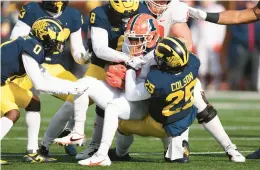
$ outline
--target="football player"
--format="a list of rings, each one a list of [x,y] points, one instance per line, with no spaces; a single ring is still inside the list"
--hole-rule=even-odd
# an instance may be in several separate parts
[[[195,8],[189,7],[189,10],[190,16],[196,19],[203,20],[214,23],[226,25],[234,24],[238,24],[255,22],[259,20],[260,20],[260,0],[257,5],[253,8],[252,9],[236,10],[229,10],[218,13],[211,13],[205,12],[201,10]]]
[[[87,54],[83,45],[82,40],[81,33],[82,17],[78,10],[74,8],[67,6],[69,1],[44,1],[40,2],[31,2],[24,6],[20,12],[19,19],[14,28],[11,35],[11,39],[19,36],[28,35],[31,29],[32,24],[40,17],[49,16],[60,20],[67,29],[67,33],[69,37],[70,41],[70,47],[71,53],[75,61],[80,64],[84,64],[88,59]],[[71,66],[66,65],[73,65],[65,62],[72,62],[70,55],[60,54],[56,54],[54,53],[52,58],[50,61],[46,60],[42,66],[47,69],[53,76],[68,80],[75,81],[83,75],[86,70],[80,66],[76,65],[77,69],[71,73],[72,69],[70,69]],[[40,115],[26,112],[26,121],[28,128],[28,136],[27,153],[35,153],[38,148],[38,136],[40,125]],[[59,110],[55,115],[53,119],[64,116],[63,117],[67,116],[68,111],[72,110],[74,108],[68,109],[69,105],[66,110]],[[47,140],[43,141],[40,149],[42,153],[48,155],[48,145]],[[67,102],[72,102],[72,97],[67,97],[67,95],[58,95],[57,97]],[[51,136],[56,133],[60,134],[60,132],[57,128],[57,131],[47,131],[44,136]],[[28,155],[24,157],[24,161],[30,161]],[[70,150],[71,153],[75,152],[75,150]],[[64,67],[69,70],[71,71],[64,70]],[[23,84],[20,85],[25,88]]]
[[[217,115],[217,112],[212,105],[209,104],[205,96],[199,80],[196,82],[195,95],[199,100],[194,103],[195,107],[197,107],[199,112],[197,116],[198,121],[220,144],[233,162],[244,162],[245,158],[238,152],[236,147],[231,141],[229,137],[226,133]],[[132,135],[126,136],[122,134],[121,134],[117,137],[120,144],[121,142],[119,141],[128,141],[128,143],[123,146],[128,149],[122,149],[121,154],[119,153],[120,148],[117,148],[117,153],[119,154],[111,153],[114,155],[121,155],[121,157],[122,158],[116,157],[116,159],[125,159],[123,158],[122,157],[123,155],[127,156],[127,152],[129,147],[126,146],[130,146],[133,140],[133,136]],[[162,6],[162,5],[158,3],[160,1],[156,1],[150,0],[146,2],[147,4],[152,3],[157,5],[157,7],[162,7],[156,9],[163,9],[165,10],[159,10],[164,13],[159,13],[159,16],[163,16],[163,14],[170,10],[174,9],[173,8],[169,8],[169,4],[178,2],[175,0],[171,2],[167,5]],[[135,131],[138,129],[133,129],[130,128],[136,126],[130,122],[132,121],[122,121],[120,124],[120,128],[125,127],[123,128],[128,129],[124,131],[130,130],[128,134],[139,134],[144,132],[139,132]],[[168,146],[167,139],[163,139],[165,140],[162,140],[164,145],[165,152]],[[183,134],[186,135],[186,141],[188,141],[188,132]],[[183,12],[178,17],[185,16]],[[186,11],[188,11],[187,5],[186,7]],[[154,10],[151,7],[150,10]],[[139,128],[139,129],[143,129],[144,128]],[[183,41],[182,37],[181,40]],[[178,3],[180,3],[179,0]],[[163,3],[166,4],[166,2]],[[178,7],[176,3],[176,5]]]
[[[48,17],[44,17],[35,21],[32,26],[32,29],[29,36],[25,36],[16,38],[1,44],[1,112],[1,132],[0,141],[6,135],[13,125],[20,117],[19,107],[24,108],[28,113],[39,114],[40,110],[40,99],[29,90],[21,87],[19,83],[26,84],[29,89],[33,86],[36,90],[49,93],[64,94],[80,94],[86,89],[85,85],[78,84],[67,80],[64,80],[51,76],[41,65],[45,60],[51,57],[53,52],[60,53],[63,51],[65,40],[69,37],[62,25],[58,20]],[[45,157],[38,152],[34,154],[30,154],[31,162],[51,162],[57,160],[51,158]],[[22,77],[29,77],[25,79]]]
[[[185,4],[176,0],[172,0],[171,2],[169,1],[152,1],[146,2],[145,8],[145,12],[141,12],[143,13],[147,13],[147,11],[157,19],[159,23],[160,27],[160,34],[164,36],[170,35],[175,36],[181,39],[186,42],[186,46],[190,51],[192,47],[192,42],[191,33],[186,23],[188,16],[188,6]],[[95,123],[95,128],[91,144],[93,143],[93,145],[90,145],[88,149],[83,152],[79,153],[76,157],[78,159],[85,159],[88,154],[89,153],[93,153],[94,150],[97,150],[98,147],[100,142],[102,131],[103,123],[103,119],[97,115]],[[163,139],[165,140],[162,140],[165,148],[167,148],[168,144],[167,140]],[[120,41],[121,41],[121,45],[124,38],[125,37],[121,36]],[[157,2],[161,4],[157,5],[156,4]],[[125,45],[123,45],[123,48],[125,48]],[[157,10],[157,9],[161,9],[162,10]],[[101,129],[99,130],[96,129]]]
[[[94,166],[108,166],[112,164],[108,156],[108,151],[112,143],[113,138],[118,126],[118,119],[129,120],[136,120],[143,119],[148,110],[148,103],[146,100],[135,102],[129,102],[126,97],[128,93],[121,90],[121,93],[107,101],[105,105],[101,106],[105,109],[105,114],[103,132],[101,144],[97,152],[91,157],[87,159],[79,161],[79,165]],[[128,22],[127,29],[125,33],[127,45],[127,52],[131,54],[131,56],[141,59],[148,60],[148,63],[145,65],[140,65],[141,68],[137,67],[134,69],[141,70],[134,73],[138,75],[138,81],[140,81],[146,76],[149,71],[150,67],[149,59],[142,56],[151,51],[156,44],[160,36],[158,23],[156,19],[150,15],[146,14],[137,14]],[[121,70],[113,70],[112,68],[117,66],[112,66],[108,69],[106,81],[112,86],[120,89],[124,89],[124,82],[118,77],[120,77],[124,80]],[[89,91],[85,93],[89,93],[91,99],[93,99],[93,91]],[[95,93],[94,100],[98,100],[97,95]],[[127,79],[126,81],[126,88],[131,86],[131,84],[127,85]],[[102,91],[103,96],[107,96],[105,92],[106,91]],[[114,108],[114,103],[117,103],[118,107]],[[113,103],[113,106],[107,107]],[[86,113],[84,110],[82,114]],[[100,102],[96,102],[97,104]]]
[[[128,55],[121,52],[123,42],[124,38],[124,32],[126,28],[126,24],[130,18],[134,15],[138,13],[151,13],[145,6],[145,5],[136,0],[125,1],[119,0],[120,1],[110,0],[108,4],[95,8],[90,14],[89,25],[90,23],[90,32],[91,40],[89,44],[89,49],[92,53],[92,57],[91,62],[88,66],[88,69],[85,75],[97,78],[99,80],[105,80],[105,73],[104,68],[107,63],[114,62],[127,62],[131,60]],[[92,138],[94,142],[90,142],[89,146],[91,149],[90,153],[99,146],[100,141],[102,132],[103,124],[103,117],[104,113],[101,109],[97,107],[96,111],[97,113],[95,122],[94,133]],[[67,121],[66,121],[64,117],[52,121],[47,131],[51,132],[58,129],[63,129]],[[69,111],[72,116],[74,110],[69,110],[73,107],[72,103],[65,102],[60,110],[64,110],[67,114]],[[52,142],[49,137],[44,137],[44,141],[50,145]],[[63,121],[63,127],[57,128]],[[55,136],[53,135],[51,139]]]
[[[189,7],[189,10],[190,16],[194,18],[199,20],[203,20],[214,23],[218,24],[222,24],[226,25],[235,24],[250,23],[255,22],[260,20],[260,0],[257,5],[253,8],[252,9],[236,10],[229,10],[218,13],[208,13],[201,10],[195,8]],[[248,155],[247,158],[248,159],[260,159],[260,149],[259,149],[254,152]]]

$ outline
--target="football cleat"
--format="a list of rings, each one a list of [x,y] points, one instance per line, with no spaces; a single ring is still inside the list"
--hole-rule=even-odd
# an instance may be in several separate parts
[[[85,144],[86,140],[85,135],[82,135],[75,132],[71,132],[70,134],[64,137],[60,138],[58,138],[54,139],[54,143],[65,146],[69,145],[73,145],[82,146]]]
[[[49,151],[45,146],[41,145],[40,146],[38,152],[42,155],[46,157],[49,157]]]
[[[36,153],[32,153],[32,150],[28,150],[26,155],[23,157],[23,161],[25,162],[34,163],[46,163],[57,162],[57,159],[48,157],[47,156],[43,156],[38,150]]]
[[[78,154],[77,154],[75,158],[78,160],[81,160],[89,158],[95,154],[93,153],[96,153],[100,145],[101,144],[96,143],[91,141],[88,146],[87,149],[82,152]]]
[[[109,149],[108,155],[111,161],[131,161],[131,157],[130,156],[128,152],[126,155],[125,155],[121,157],[116,154],[116,148],[112,149]]]
[[[239,153],[235,145],[233,144],[229,144],[231,145],[228,145],[225,149],[226,154],[228,155],[230,160],[233,162],[245,162],[246,159],[245,158],[241,153]]]
[[[249,159],[260,159],[260,148],[254,152],[250,154],[245,158]]]
[[[183,158],[173,160],[169,160],[171,159],[165,157],[166,151],[164,153],[164,157],[165,161],[170,162],[186,163],[190,162],[189,161],[189,158],[190,150],[188,142],[185,140],[184,140],[182,145],[184,148]]]
[[[9,163],[8,162],[4,160],[0,160],[0,165],[8,165]]]
[[[77,155],[77,151],[73,145],[66,145],[68,146],[64,146],[64,149],[66,153],[70,156],[76,156]],[[59,136],[58,138],[61,138],[66,136],[70,134],[71,133],[71,129],[67,129],[63,130],[63,131]]]
[[[101,155],[97,153],[96,152],[93,156],[87,159],[82,160],[77,163],[83,166],[109,166],[111,165],[111,161],[108,156]]]

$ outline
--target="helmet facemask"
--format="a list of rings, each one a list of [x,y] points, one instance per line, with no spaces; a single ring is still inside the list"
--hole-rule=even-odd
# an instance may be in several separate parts
[[[146,51],[148,43],[152,41],[153,36],[149,34],[136,34],[133,32],[131,33],[127,32],[125,33],[126,39],[126,44],[128,51],[129,52],[131,56],[138,56],[143,55]]]
[[[66,7],[68,5],[68,1],[42,1],[44,9],[52,13],[54,13],[58,14],[62,12]]]
[[[157,1],[155,0],[147,0],[145,1],[148,8],[154,15],[159,16],[168,8],[168,5],[170,1],[168,0]]]

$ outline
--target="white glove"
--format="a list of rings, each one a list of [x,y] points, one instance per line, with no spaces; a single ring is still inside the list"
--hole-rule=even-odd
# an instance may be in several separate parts
[[[199,9],[194,8],[190,7],[188,7],[190,17],[194,18],[198,20],[205,20],[207,16],[207,13]]]
[[[142,66],[143,64],[144,66],[145,62],[142,57],[132,57],[132,58],[126,61],[125,64],[136,70],[139,70]]]

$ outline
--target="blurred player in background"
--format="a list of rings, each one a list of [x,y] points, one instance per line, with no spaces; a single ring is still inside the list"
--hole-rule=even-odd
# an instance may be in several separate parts
[[[257,5],[254,8],[242,10],[229,10],[218,13],[213,13],[205,12],[201,10],[190,7],[189,6],[189,10],[191,17],[192,17],[199,20],[203,20],[214,23],[227,25],[236,24],[250,23],[255,22],[260,20],[260,0]],[[248,159],[260,159],[260,149],[259,149],[254,152],[248,155],[247,158]],[[258,91],[260,88],[260,69],[259,67],[258,80]]]
[[[199,74],[200,80],[204,89],[209,89],[214,90],[218,89],[220,83],[221,67],[219,61],[219,56],[222,44],[223,44],[226,33],[226,26],[222,25],[218,25],[210,23],[199,21],[194,21],[191,27],[192,34],[193,38],[194,48],[201,61],[201,65],[199,70]],[[223,11],[224,9],[223,5],[218,4],[214,1],[201,1],[200,4],[199,9],[206,11],[217,12]],[[212,34],[213,32],[218,34]],[[208,77],[210,76],[210,82]]]

